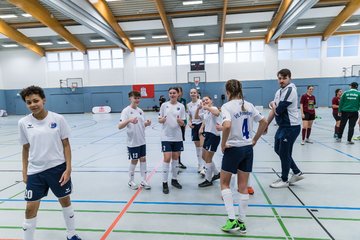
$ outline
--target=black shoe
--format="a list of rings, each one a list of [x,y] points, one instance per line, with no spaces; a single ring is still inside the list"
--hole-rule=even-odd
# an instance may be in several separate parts
[[[163,192],[164,194],[168,194],[169,193],[169,189],[168,184],[167,182],[163,182]]]
[[[211,182],[216,181],[214,180],[220,179],[220,173],[217,174],[212,177],[212,178]]]
[[[175,187],[175,188],[182,189],[182,185],[179,185],[181,184],[177,181],[179,180],[173,179],[171,181],[171,185]]]
[[[212,184],[214,183],[207,181],[209,180],[205,180],[205,181],[199,184],[198,183],[198,187],[206,187],[214,185]]]
[[[178,167],[181,169],[187,169],[187,168],[184,164],[183,165],[180,161]]]

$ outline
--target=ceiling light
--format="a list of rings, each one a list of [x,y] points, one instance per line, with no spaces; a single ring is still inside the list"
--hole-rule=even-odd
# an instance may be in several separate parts
[[[202,0],[198,0],[196,1],[183,1],[183,5],[192,5],[203,4],[203,1]]]
[[[153,35],[152,38],[155,39],[159,39],[168,38],[168,36],[166,35]]]
[[[37,45],[41,46],[45,46],[52,45],[54,44],[51,42],[37,42]]]
[[[0,15],[0,18],[5,19],[13,18],[17,18],[17,16],[13,14],[8,14],[4,15]]]
[[[18,47],[18,45],[16,44],[3,44],[1,45],[5,48]]]
[[[190,37],[203,36],[206,34],[203,32],[198,32],[196,33],[189,33],[188,36]]]
[[[243,33],[243,30],[233,30],[229,31],[226,31],[226,34],[238,34]]]
[[[67,41],[57,41],[57,44],[64,45],[65,44],[69,44],[69,42]]]
[[[267,30],[267,28],[260,28],[256,29],[251,29],[250,31],[251,33],[262,32],[266,32]]]
[[[136,37],[131,37],[128,39],[133,40],[144,40],[147,38],[144,36],[138,36]]]
[[[306,25],[302,26],[298,26],[295,28],[299,30],[306,29],[312,29],[316,27],[316,25]]]
[[[352,26],[356,26],[360,24],[360,22],[347,22],[340,25],[343,27]]]
[[[32,17],[32,15],[27,13],[20,14],[24,17]]]
[[[103,39],[90,39],[90,42],[95,43],[104,42],[107,40]]]

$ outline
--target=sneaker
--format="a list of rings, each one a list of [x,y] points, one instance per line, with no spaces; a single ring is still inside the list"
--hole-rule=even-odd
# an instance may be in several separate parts
[[[202,168],[201,172],[200,170],[200,175],[203,179],[204,178],[206,173],[206,169],[205,168]]]
[[[270,185],[271,188],[284,188],[289,187],[289,183],[288,181],[284,182],[283,181],[280,177],[279,179],[274,182],[271,184]]]
[[[308,143],[313,144],[313,141],[307,138],[306,140],[305,138],[305,142]]]
[[[213,183],[207,180],[205,180],[205,181],[199,184],[198,183],[198,187],[206,187],[214,185],[213,184]]]
[[[167,182],[163,182],[163,192],[164,194],[168,194],[169,193],[169,189],[168,184]]]
[[[182,189],[182,185],[179,183],[177,179],[172,179],[171,181],[171,185],[175,187],[175,188]]]
[[[248,193],[248,194],[253,195],[254,195],[254,190],[251,186],[247,187]]]
[[[336,138],[336,142],[341,142],[341,138]]]
[[[353,140],[360,140],[360,136],[356,136],[358,137],[353,137]]]
[[[301,172],[297,174],[293,174],[290,179],[289,182],[289,184],[292,184],[299,181],[304,179],[306,177],[304,177],[302,172]]]
[[[151,188],[151,187],[146,181],[142,181],[140,184],[141,187],[146,190],[150,190]]]
[[[347,141],[347,145],[353,145],[355,143],[352,141]]]
[[[187,168],[184,164],[183,165],[180,161],[178,167],[181,169],[186,169]]]
[[[304,145],[305,143],[305,141],[303,139],[301,142],[301,145]]]
[[[129,188],[133,190],[137,190],[138,189],[138,185],[133,181],[129,181],[128,184]]]
[[[245,222],[243,222],[238,219],[237,222],[238,220],[239,230],[241,234],[245,234],[246,232],[246,227],[244,223]]]
[[[67,237],[67,240],[83,240],[77,235],[75,235],[70,238]]]
[[[216,174],[212,177],[211,183],[212,182],[216,180],[220,179],[220,173]]]
[[[333,137],[336,139],[337,137],[338,139],[338,137],[337,133],[334,133]]]
[[[231,220],[229,219],[227,220],[225,225],[221,227],[221,230],[225,232],[234,232],[240,229],[240,227],[238,221],[239,220]]]

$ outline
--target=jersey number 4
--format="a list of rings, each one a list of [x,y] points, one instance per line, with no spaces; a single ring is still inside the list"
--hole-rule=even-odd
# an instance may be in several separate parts
[[[248,120],[246,117],[243,122],[242,129],[243,138],[249,139],[249,133]]]

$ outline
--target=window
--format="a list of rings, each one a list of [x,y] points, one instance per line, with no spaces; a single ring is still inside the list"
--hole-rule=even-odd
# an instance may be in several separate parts
[[[260,62],[264,61],[264,42],[262,41],[242,41],[238,42],[230,42],[224,43],[224,62],[226,63],[243,62]]]
[[[205,61],[206,64],[217,63],[219,62],[218,45],[219,44],[195,44],[197,45],[178,46],[177,49],[177,65],[189,65],[191,60],[192,61]]]
[[[80,70],[84,70],[84,55],[80,52],[60,52],[56,53],[47,53],[46,55],[47,61],[48,71],[65,71]]]
[[[171,47],[165,46],[167,47],[157,47],[139,48],[135,48],[136,66],[139,67],[150,67],[167,66],[171,66],[172,64],[172,54]]]
[[[124,67],[123,60],[123,50],[119,49],[105,49],[103,50],[94,50],[88,51],[89,68],[92,69],[109,69],[122,68]]]
[[[321,40],[321,39],[317,37],[312,37],[314,38],[303,38],[285,39],[279,40],[278,47],[278,59],[281,60],[287,60],[294,59],[292,60],[303,59],[313,59],[320,58]]]
[[[338,36],[330,37],[327,41],[327,57],[350,57],[359,56],[360,36],[360,35],[347,35],[345,36]]]

